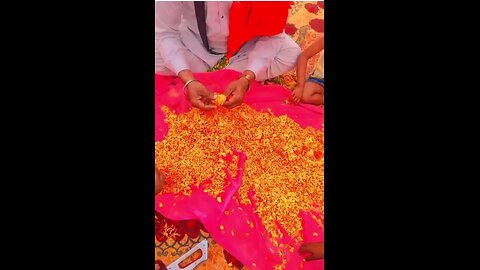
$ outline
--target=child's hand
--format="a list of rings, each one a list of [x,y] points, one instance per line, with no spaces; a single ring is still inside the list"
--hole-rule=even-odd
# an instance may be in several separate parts
[[[292,91],[291,96],[291,100],[295,103],[299,103],[301,100],[303,95],[304,87],[302,86],[298,86]]]
[[[308,255],[304,257],[306,261],[316,260],[320,260],[324,258],[324,243],[322,242],[317,242],[313,243],[303,243],[299,250],[300,255]]]

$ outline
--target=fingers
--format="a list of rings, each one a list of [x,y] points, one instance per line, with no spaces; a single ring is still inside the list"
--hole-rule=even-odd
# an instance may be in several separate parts
[[[235,88],[231,85],[229,85],[223,94],[228,98],[233,92],[233,91]]]
[[[214,100],[214,93],[210,91],[202,84],[201,83],[199,89],[197,93],[199,98],[204,105],[211,105],[213,100]]]
[[[296,97],[295,100],[296,103],[300,103],[301,100],[300,97]]]
[[[294,102],[292,103],[297,103],[297,98],[295,94],[296,93],[292,93],[291,100]]]
[[[303,256],[306,261],[310,261],[314,259],[313,254],[311,251],[311,245],[309,244],[302,244],[302,245],[299,249],[299,253],[302,257]]]
[[[210,91],[205,88],[204,89],[201,94],[202,96],[203,97],[208,100],[211,101],[215,99],[215,95],[214,93]]]
[[[211,103],[214,99],[214,93],[209,91],[204,85],[198,82],[197,86],[196,84],[191,86],[194,87],[190,92],[189,90],[190,96],[189,94],[190,101],[192,106],[203,110],[210,110],[218,108],[216,106]]]
[[[225,91],[224,94],[227,98],[227,99],[223,106],[224,106],[228,108],[232,108],[234,105],[236,101],[235,91],[234,90],[236,89],[234,84],[230,84]]]
[[[210,110],[218,108],[215,105],[211,104],[206,104],[200,99],[196,99],[191,102],[193,107],[195,107],[204,110]]]
[[[207,105],[211,105],[213,104],[213,100],[210,99],[206,97],[201,96],[203,97],[200,97],[200,100],[203,104]]]
[[[310,256],[304,257],[305,261],[309,261],[316,260],[315,256],[314,258],[313,255],[308,255]]]
[[[207,104],[209,105],[204,105],[202,109],[205,110],[212,110],[217,108],[217,106],[212,104]]]
[[[300,98],[294,93],[296,92],[292,92],[291,97],[291,99],[295,104],[300,102]]]
[[[310,244],[305,244],[305,243],[301,245],[299,249],[299,252],[300,254],[305,253],[311,253],[310,248]]]
[[[230,109],[235,107],[241,104],[241,98],[237,95],[234,94],[229,100],[224,103],[224,106]]]
[[[233,97],[229,99],[227,99],[227,100],[224,104],[223,106],[228,108],[232,108],[233,104],[234,104],[235,98]]]
[[[323,243],[304,243],[299,249],[299,254],[304,257],[305,260],[307,261],[323,259]]]
[[[245,91],[241,89],[244,88],[239,84],[235,82],[228,86],[226,91],[224,93],[225,96],[227,96],[227,101],[222,105],[230,109],[231,109],[239,105],[243,102],[243,96],[245,95]]]

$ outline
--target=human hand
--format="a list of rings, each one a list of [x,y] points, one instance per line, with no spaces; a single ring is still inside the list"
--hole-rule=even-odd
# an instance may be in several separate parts
[[[304,90],[304,87],[302,86],[297,86],[292,92],[290,98],[294,103],[299,103],[302,99],[303,94]]]
[[[226,107],[231,109],[239,105],[242,103],[249,84],[248,80],[244,79],[245,78],[241,78],[239,79],[234,81],[229,84],[224,94],[227,98],[227,100],[224,105]]]
[[[322,242],[315,242],[313,243],[304,243],[299,249],[300,256],[301,255],[307,255],[305,258],[306,261],[316,260],[320,260],[324,258],[324,243]]]
[[[165,183],[165,178],[166,178],[164,174],[160,172],[156,167],[155,169],[155,195],[157,195],[162,189]]]
[[[197,81],[194,81],[187,85],[187,95],[189,99],[192,106],[203,110],[208,110],[215,109],[216,107],[212,102],[214,99],[214,93],[209,91],[203,84]]]

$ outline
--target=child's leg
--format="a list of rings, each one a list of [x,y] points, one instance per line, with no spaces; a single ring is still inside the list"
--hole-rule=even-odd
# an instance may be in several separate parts
[[[323,105],[324,103],[324,87],[319,84],[313,82],[307,81],[305,84],[304,90],[301,102],[304,103],[318,105]]]

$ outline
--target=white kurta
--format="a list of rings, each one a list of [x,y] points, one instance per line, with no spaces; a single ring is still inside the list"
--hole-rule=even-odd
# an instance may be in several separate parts
[[[207,35],[210,48],[215,52],[224,54],[215,55],[208,52],[204,47],[198,30],[194,6],[193,2],[162,2],[155,2],[155,67],[156,73],[167,75],[177,75],[181,70],[189,69],[193,72],[204,72],[219,61],[227,51],[227,42],[229,34],[229,13],[232,2],[220,2],[206,1],[206,17]],[[255,38],[246,43],[237,54],[230,59],[230,64],[227,68],[242,72],[247,69],[253,71],[256,75],[257,80],[261,81],[278,76],[292,69],[300,52],[299,47],[285,32],[275,36]]]

